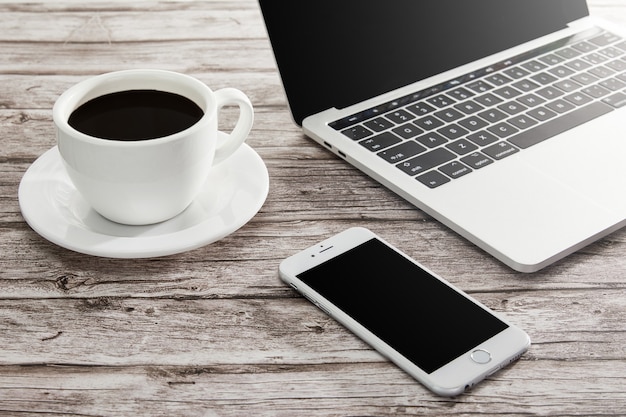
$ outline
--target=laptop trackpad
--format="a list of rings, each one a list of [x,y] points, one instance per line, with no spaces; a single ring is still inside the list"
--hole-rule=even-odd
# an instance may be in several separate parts
[[[621,216],[626,219],[626,172],[624,168],[624,159],[626,155],[626,138],[624,126],[625,111],[615,111],[527,150],[524,159],[541,172],[557,181],[574,192]]]
[[[499,258],[505,258],[520,266],[519,270],[535,270],[534,266],[550,264],[556,254],[570,253],[593,241],[599,232],[609,230],[626,219],[625,182],[623,174],[604,181],[601,187],[597,185],[594,176],[604,176],[609,174],[590,173],[588,169],[581,168],[586,155],[592,158],[600,158],[603,151],[590,152],[582,156],[567,156],[563,143],[571,136],[577,141],[581,140],[578,133],[542,143],[508,158],[507,163],[496,163],[482,171],[471,175],[480,175],[480,181],[459,181],[448,184],[465,195],[464,199],[472,202],[462,207],[441,201],[440,212],[454,222],[459,222],[463,227],[450,227],[481,246],[488,245]],[[475,242],[475,236],[480,236],[481,243]],[[612,176],[619,174],[608,170]],[[618,156],[612,156],[614,162]]]

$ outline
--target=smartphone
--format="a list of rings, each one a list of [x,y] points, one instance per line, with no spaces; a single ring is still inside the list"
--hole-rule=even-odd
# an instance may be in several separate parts
[[[365,228],[351,228],[282,261],[279,268],[281,279],[433,392],[445,396],[456,396],[520,357],[530,347],[530,339],[525,332],[433,273]]]

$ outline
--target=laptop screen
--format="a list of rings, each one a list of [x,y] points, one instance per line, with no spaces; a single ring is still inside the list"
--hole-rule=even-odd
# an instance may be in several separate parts
[[[299,1],[259,0],[265,22],[294,120],[300,125],[305,117],[332,107],[342,108],[459,66],[563,28],[570,22],[588,15],[586,0],[373,0],[313,0]]]

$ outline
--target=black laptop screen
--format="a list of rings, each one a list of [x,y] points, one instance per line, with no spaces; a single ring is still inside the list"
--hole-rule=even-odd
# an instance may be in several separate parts
[[[343,108],[366,99],[409,84],[563,28],[570,22],[588,15],[586,0],[309,0],[303,1],[259,0],[261,8],[294,119],[300,126],[305,117],[328,108]]]

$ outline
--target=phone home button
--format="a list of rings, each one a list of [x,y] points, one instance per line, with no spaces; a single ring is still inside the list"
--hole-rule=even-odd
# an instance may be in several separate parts
[[[472,352],[470,356],[473,361],[479,364],[485,364],[491,361],[491,353],[483,349],[477,349]]]

